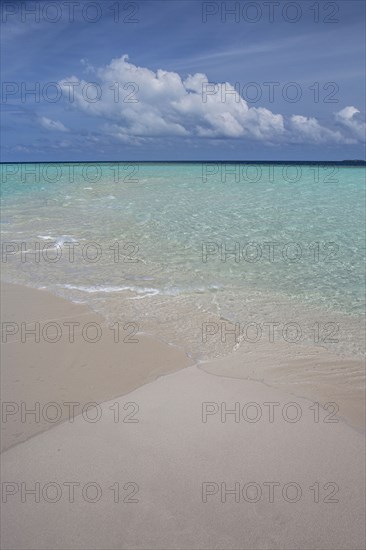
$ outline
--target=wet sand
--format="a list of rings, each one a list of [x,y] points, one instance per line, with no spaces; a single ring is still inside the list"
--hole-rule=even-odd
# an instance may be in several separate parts
[[[162,375],[192,364],[182,351],[143,334],[132,334],[136,327],[120,328],[116,343],[115,339],[116,331],[111,330],[103,318],[90,310],[87,306],[75,304],[43,291],[10,284],[2,284],[2,326],[3,332],[1,369],[3,411],[6,406],[6,423],[3,416],[1,441],[3,450],[55,425],[50,419],[60,416],[60,409],[55,407],[43,408],[50,402],[60,406],[62,414],[59,421],[67,419],[74,414],[80,414],[84,406],[91,402],[99,403],[123,395],[147,382],[151,381]],[[26,329],[35,330],[35,322],[39,323],[40,341],[35,343],[35,336],[26,335]],[[69,325],[64,323],[79,323],[74,329],[74,343],[70,342]],[[4,322],[17,324],[18,333],[5,335],[5,331],[15,330],[13,325],[4,326]],[[38,403],[39,415],[26,414],[26,410],[37,410]],[[56,342],[50,342],[57,337],[57,326],[61,332],[61,338]],[[80,403],[77,407],[62,405],[68,402]],[[46,323],[58,323],[55,327],[50,326],[45,332]],[[100,340],[95,342],[87,341],[97,338],[100,326]],[[87,323],[96,323],[97,329],[91,325],[85,330]],[[27,338],[25,342],[21,342],[22,335]],[[139,340],[132,343],[126,340]],[[26,324],[22,330],[21,322]]]

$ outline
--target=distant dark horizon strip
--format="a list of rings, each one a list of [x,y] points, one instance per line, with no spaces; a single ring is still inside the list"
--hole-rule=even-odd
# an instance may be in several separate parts
[[[353,160],[331,161],[303,161],[281,161],[267,160],[263,161],[251,160],[170,160],[105,160],[102,161],[98,160],[93,161],[87,160],[63,160],[55,161],[51,161],[1,161],[0,165],[15,164],[100,164],[123,163],[138,164],[196,164],[230,164],[273,165],[321,165],[366,166],[366,160]]]

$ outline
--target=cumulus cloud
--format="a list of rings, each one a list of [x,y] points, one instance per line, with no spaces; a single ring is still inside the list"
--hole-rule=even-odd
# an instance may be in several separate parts
[[[331,130],[319,124],[316,118],[297,115],[293,115],[289,121],[293,131],[292,133],[295,141],[307,141],[315,143],[342,143],[346,142],[351,143],[355,142],[351,140],[348,140],[338,131]]]
[[[126,55],[97,70],[98,82],[95,86],[73,75],[59,82],[65,96],[69,98],[71,93],[75,106],[86,113],[104,118],[109,133],[114,133],[120,140],[129,140],[135,138],[173,136],[183,137],[230,138],[249,137],[262,140],[270,140],[284,133],[284,123],[282,115],[273,113],[265,108],[249,108],[247,104],[228,82],[215,85],[213,91],[206,75],[199,72],[184,79],[177,73],[159,69],[155,71],[131,64]]]
[[[68,132],[69,130],[59,121],[55,121],[46,117],[42,116],[40,119],[40,123],[42,127],[48,130],[55,131]]]
[[[345,143],[353,143],[360,138],[359,123],[353,118],[356,112],[344,110],[337,114],[337,122],[353,131],[353,137],[345,137],[340,129],[327,129],[320,124],[317,119],[296,115],[286,119],[283,115],[262,107],[249,107],[247,103],[230,83],[210,83],[207,76],[201,72],[183,78],[176,72],[159,69],[155,71],[130,63],[127,54],[114,59],[107,66],[94,70],[97,81],[91,83],[74,76],[64,79],[59,82],[65,96],[72,100],[74,106],[87,114],[103,119],[103,132],[122,141],[138,144],[149,139],[168,136],[188,138],[223,139],[244,139],[257,140],[267,143],[305,142],[314,143],[328,142]]]
[[[350,133],[360,141],[364,141],[366,132],[366,123],[359,118],[360,111],[352,106],[347,106],[336,114],[336,119],[338,123],[350,131]]]

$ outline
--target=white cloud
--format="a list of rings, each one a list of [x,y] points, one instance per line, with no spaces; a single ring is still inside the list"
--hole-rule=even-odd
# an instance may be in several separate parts
[[[294,141],[307,141],[315,143],[328,143],[326,142],[335,143],[354,143],[354,140],[348,140],[338,131],[334,131],[320,125],[316,118],[297,115],[292,115],[290,122],[293,131]]]
[[[353,118],[357,111],[350,111],[346,109],[337,114],[337,121],[353,131],[352,137],[344,136],[341,130],[332,130],[321,125],[316,118],[294,115],[288,119],[263,107],[250,107],[230,83],[211,84],[205,74],[201,73],[190,75],[184,79],[176,72],[159,69],[155,71],[134,65],[128,61],[128,55],[111,60],[110,64],[95,71],[98,82],[91,84],[75,76],[63,79],[59,83],[66,98],[72,92],[74,100],[73,105],[81,111],[104,120],[103,131],[122,141],[138,144],[150,138],[171,136],[188,138],[231,139],[248,139],[271,143],[299,142],[304,143],[355,143],[360,137],[359,123]]]
[[[353,136],[357,138],[360,141],[364,141],[366,132],[366,123],[356,116],[360,114],[359,110],[352,106],[348,106],[336,113],[336,119],[341,125],[349,130]]]
[[[159,69],[155,72],[129,63],[127,55],[114,60],[109,65],[97,71],[100,100],[92,101],[98,92],[97,86],[90,86],[88,82],[73,76],[59,81],[66,98],[73,87],[74,105],[86,113],[104,118],[107,123],[108,132],[113,131],[119,139],[165,136],[227,138],[250,137],[256,139],[271,139],[284,132],[283,117],[272,113],[266,109],[249,108],[247,104],[229,83],[217,84],[214,93],[208,93],[206,99],[202,93],[203,88],[208,82],[207,76],[201,73],[188,76],[185,80],[177,73]]]
[[[82,58],[81,60],[80,58],[80,63],[82,64],[84,68],[83,72],[86,73],[95,73],[95,69],[93,65],[91,65],[87,59]]]
[[[55,121],[46,117],[42,116],[40,119],[40,122],[41,126],[48,130],[54,131],[68,132],[69,130],[59,121]]]

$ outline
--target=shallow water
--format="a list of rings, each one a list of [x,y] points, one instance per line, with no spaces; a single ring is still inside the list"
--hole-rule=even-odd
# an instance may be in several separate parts
[[[60,164],[49,165],[2,165],[2,234],[3,246],[2,279],[42,288],[75,301],[87,303],[112,321],[118,319],[138,322],[141,331],[151,333],[169,342],[183,346],[187,353],[201,359],[226,354],[243,339],[256,345],[270,338],[268,323],[277,323],[275,337],[282,341],[297,339],[283,329],[290,322],[299,325],[302,334],[295,343],[316,343],[342,354],[361,354],[363,347],[361,316],[364,309],[364,281],[363,274],[365,211],[365,167],[295,166],[192,164]],[[232,323],[239,323],[239,337],[229,336],[223,342],[225,329],[234,329]],[[262,333],[256,342],[252,329]],[[214,323],[209,328],[201,323]]]

